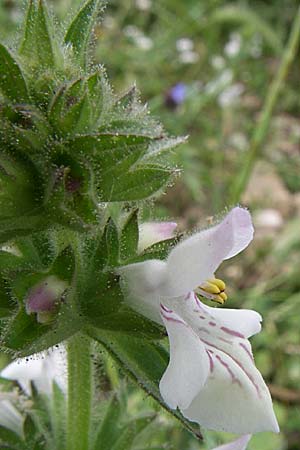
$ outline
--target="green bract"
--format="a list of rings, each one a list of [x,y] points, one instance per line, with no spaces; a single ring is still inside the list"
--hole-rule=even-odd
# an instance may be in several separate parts
[[[102,6],[99,0],[86,1],[71,22],[67,31],[59,30],[49,14],[43,0],[30,0],[22,37],[18,50],[0,46],[0,158],[1,206],[0,219],[1,229],[0,238],[3,243],[9,238],[52,227],[57,224],[80,231],[97,227],[105,204],[112,202],[133,202],[146,199],[156,194],[169,182],[174,170],[165,160],[159,162],[158,154],[181,141],[167,138],[159,124],[149,116],[145,107],[141,104],[135,86],[121,96],[114,95],[103,68],[88,62],[90,38],[94,23]]]

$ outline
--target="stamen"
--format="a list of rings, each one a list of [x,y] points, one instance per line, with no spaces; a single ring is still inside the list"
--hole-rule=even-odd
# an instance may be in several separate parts
[[[205,297],[220,304],[224,304],[227,299],[227,294],[224,292],[226,288],[226,285],[224,281],[220,279],[212,278],[213,279],[209,279],[197,288],[196,292]]]
[[[214,278],[213,279],[209,279],[208,282],[213,284],[217,286],[220,290],[221,292],[225,291],[226,287],[226,285],[224,281],[220,279]]]
[[[211,294],[219,294],[221,291],[217,285],[210,281],[207,281],[200,286],[202,289]]]

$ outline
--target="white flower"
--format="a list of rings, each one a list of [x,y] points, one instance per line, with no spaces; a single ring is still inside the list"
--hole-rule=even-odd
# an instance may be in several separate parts
[[[147,11],[151,8],[152,4],[152,1],[150,0],[135,0],[135,4],[138,9],[142,11]]]
[[[19,411],[16,409],[10,400],[5,397],[8,396],[4,393],[0,393],[0,425],[11,430],[21,436],[23,435],[23,418]]]
[[[278,431],[278,425],[273,411],[271,397],[259,371],[255,367],[250,344],[247,338],[259,332],[261,328],[261,317],[256,311],[246,310],[219,309],[206,306],[196,296],[196,292],[220,302],[226,298],[223,281],[214,279],[214,273],[222,261],[234,256],[247,247],[253,236],[253,228],[250,215],[245,209],[237,207],[230,211],[219,224],[195,234],[177,245],[170,253],[166,261],[151,260],[126,266],[118,270],[123,278],[129,304],[135,309],[153,320],[164,324],[168,332],[170,345],[170,359],[169,364],[160,382],[161,395],[170,408],[174,409],[178,407],[187,418],[209,428],[242,434],[253,433],[266,430]]]
[[[52,384],[54,380],[63,391],[66,392],[67,388],[66,352],[64,347],[60,345],[48,351],[32,355],[28,357],[19,359],[13,362],[4,368],[0,374],[3,379],[16,380],[27,394],[30,394],[30,383],[33,382],[39,392],[49,395],[52,393]]]
[[[236,83],[224,89],[220,94],[218,98],[218,102],[221,107],[225,108],[236,104],[238,101],[241,95],[244,91],[244,86],[240,83]]]
[[[199,55],[197,52],[193,51],[184,51],[179,54],[179,61],[183,64],[192,64],[196,63],[199,59]]]
[[[67,388],[66,367],[66,353],[63,346],[59,346],[50,351],[37,354],[14,361],[7,366],[1,371],[0,376],[6,379],[17,381],[26,394],[30,395],[31,391],[31,383],[32,381],[40,393],[50,396],[52,392],[52,384],[54,380],[65,393]],[[18,403],[19,398],[14,392],[10,393],[1,392],[0,397],[0,425],[15,432],[23,438],[23,425],[24,419],[22,415],[14,405]]]
[[[240,34],[236,33],[232,33],[229,40],[225,46],[224,49],[225,54],[229,57],[231,58],[237,56],[239,53],[241,48],[242,40]]]
[[[183,52],[192,51],[194,48],[194,43],[191,39],[187,38],[181,38],[176,41],[176,48],[178,52]]]

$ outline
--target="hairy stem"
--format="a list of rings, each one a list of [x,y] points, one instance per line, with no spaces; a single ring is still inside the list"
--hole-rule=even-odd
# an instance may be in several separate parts
[[[79,334],[72,337],[68,343],[68,411],[67,434],[67,450],[88,450],[89,446],[90,418],[91,414],[92,375],[90,351],[90,340],[86,337]]]
[[[268,90],[262,110],[250,144],[249,150],[242,169],[232,186],[230,198],[230,203],[238,203],[243,192],[246,187],[256,160],[260,155],[262,145],[266,137],[269,127],[271,117],[285,79],[288,73],[291,64],[294,59],[299,44],[300,32],[300,7],[299,7],[293,23],[289,38],[282,56],[281,62],[276,75]]]

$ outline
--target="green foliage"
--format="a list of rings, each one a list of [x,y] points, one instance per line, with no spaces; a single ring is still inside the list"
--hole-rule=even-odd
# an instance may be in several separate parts
[[[71,45],[73,51],[76,58],[83,67],[85,67],[87,63],[87,58],[88,46],[91,35],[92,28],[94,24],[96,16],[99,12],[99,5],[102,3],[98,0],[87,0],[84,4],[78,13],[72,21],[69,28],[66,33],[64,40],[65,43]]]
[[[163,259],[177,241],[171,238],[162,245],[156,244],[139,255],[137,251],[138,233],[138,210],[121,219],[118,225],[110,218],[103,230],[97,234],[91,232],[79,238],[76,233],[70,234],[60,229],[49,232],[41,232],[14,240],[13,254],[8,250],[0,252],[0,266],[3,276],[0,292],[0,309],[2,318],[3,334],[2,345],[11,351],[23,356],[45,349],[62,341],[91,325],[100,330],[117,331],[142,339],[160,339],[164,336],[162,328],[134,311],[126,303],[117,270],[124,263],[143,261],[154,257]],[[66,283],[67,288],[57,299],[55,311],[46,322],[40,323],[38,315],[28,313],[26,306],[28,296],[32,289],[53,276]]]
[[[172,413],[182,424],[198,438],[201,438],[198,427],[194,427],[177,411],[172,410],[167,407],[162,398],[159,391],[158,385],[168,363],[169,355],[165,348],[157,342],[142,341],[132,336],[127,336],[120,332],[119,330],[113,333],[104,333],[100,330],[97,330],[93,327],[89,327],[88,332],[92,338],[96,340],[103,345],[119,364],[122,369],[133,380],[166,409]],[[144,355],[148,355],[146,359]]]
[[[22,73],[20,68],[18,64],[14,58],[11,54],[4,46],[0,44],[0,88],[4,95],[13,102],[23,102],[28,100],[28,93],[26,84]]]
[[[11,220],[2,226],[3,240],[44,228],[50,228],[57,223],[82,232],[87,226],[95,226],[101,214],[98,204],[105,202],[129,202],[146,199],[155,195],[167,184],[174,171],[169,164],[156,162],[151,156],[152,144],[158,142],[165,147],[171,147],[179,143],[169,139],[158,124],[148,114],[146,109],[141,105],[136,88],[132,89],[120,97],[114,95],[103,68],[87,64],[86,58],[89,54],[90,36],[99,12],[100,1],[87,1],[74,17],[63,39],[43,0],[29,0],[21,44],[15,55],[4,46],[0,46],[0,69],[1,121],[0,132],[1,154],[13,159],[16,166],[21,165],[26,154],[26,161],[32,172],[26,168],[16,180],[24,179],[35,194],[25,213],[20,215],[20,202],[28,203],[22,184],[17,196],[14,192],[10,199],[12,207]],[[27,226],[21,227],[20,223],[28,222]]]

